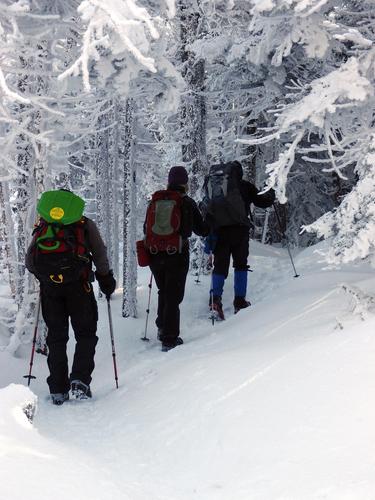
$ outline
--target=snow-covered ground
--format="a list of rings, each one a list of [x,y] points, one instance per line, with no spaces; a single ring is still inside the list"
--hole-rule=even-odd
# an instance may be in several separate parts
[[[120,313],[121,299],[120,294],[112,301],[120,385],[119,391],[115,389],[105,301],[100,303],[99,343],[92,389],[95,397],[89,402],[70,401],[61,407],[52,406],[47,397],[45,357],[38,355],[34,367],[37,378],[31,385],[32,392],[20,385],[28,368],[29,346],[16,358],[0,352],[0,496],[2,500],[240,500],[375,500],[375,317],[371,310],[375,305],[375,273],[366,263],[347,266],[328,270],[314,251],[323,245],[300,252],[295,261],[301,277],[294,279],[286,251],[253,243],[251,247],[250,309],[233,316],[231,312],[232,282],[228,279],[225,292],[227,320],[212,327],[207,318],[209,278],[205,276],[198,286],[190,275],[182,311],[182,335],[186,344],[167,353],[161,353],[154,326],[156,292],[154,288],[149,332],[151,340],[148,344],[140,341],[143,332],[148,290],[148,271],[140,270],[139,303],[140,318],[123,320]],[[29,423],[22,410],[25,403],[33,400],[35,394],[39,401],[33,425]]]

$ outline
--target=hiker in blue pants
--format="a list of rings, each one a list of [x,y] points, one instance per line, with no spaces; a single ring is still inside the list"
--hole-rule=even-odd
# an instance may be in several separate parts
[[[250,302],[246,301],[249,245],[249,230],[251,226],[249,218],[251,204],[263,208],[269,207],[274,203],[275,194],[272,189],[263,194],[259,194],[259,190],[251,182],[243,180],[243,171],[240,162],[234,161],[223,165],[212,165],[209,174],[206,178],[204,186],[206,195],[203,204],[205,205],[206,219],[211,229],[211,233],[206,242],[206,251],[213,253],[214,258],[212,280],[212,287],[210,299],[210,309],[215,312],[217,319],[224,319],[222,300],[224,284],[229,272],[230,259],[232,256],[234,271],[234,299],[233,304],[235,313],[249,306]]]

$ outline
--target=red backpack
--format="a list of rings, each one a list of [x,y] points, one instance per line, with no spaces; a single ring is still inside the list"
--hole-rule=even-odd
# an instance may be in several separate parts
[[[151,201],[148,207],[146,215],[144,244],[151,254],[155,254],[159,252],[166,252],[171,255],[177,253],[181,253],[182,247],[182,238],[180,234],[182,210],[181,210],[183,198],[182,194],[176,191],[168,190],[162,190],[154,193]]]
[[[33,263],[36,277],[41,281],[47,283],[64,284],[83,279],[87,279],[91,266],[91,258],[86,244],[85,223],[85,219],[83,216],[78,222],[67,225],[56,223],[48,223],[42,218],[34,230],[33,235],[34,246],[33,247]]]

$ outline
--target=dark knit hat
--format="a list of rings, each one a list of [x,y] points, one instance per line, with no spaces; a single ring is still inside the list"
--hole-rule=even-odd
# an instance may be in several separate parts
[[[186,185],[188,182],[188,174],[186,170],[183,166],[175,166],[170,169],[168,176],[168,184],[171,185]]]

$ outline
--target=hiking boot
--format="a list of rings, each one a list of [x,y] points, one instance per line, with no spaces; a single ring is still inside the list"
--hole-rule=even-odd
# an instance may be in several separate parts
[[[238,312],[242,309],[244,309],[250,306],[252,304],[243,297],[236,296],[233,302],[234,310],[235,315]]]
[[[79,380],[73,380],[71,383],[71,389],[72,397],[76,399],[82,400],[87,399],[92,397],[92,392],[91,394],[90,386],[86,384]]]
[[[52,393],[50,394],[52,402],[55,405],[62,405],[65,401],[69,400],[69,393]]]
[[[162,351],[165,352],[166,352],[184,343],[182,338],[181,337],[177,337],[176,341],[173,343],[167,343],[163,342],[162,345]]]
[[[209,303],[210,310],[215,317],[215,320],[219,320],[220,321],[225,320],[225,317],[223,311],[221,297],[217,296],[213,296],[212,302],[210,299],[210,305]]]

